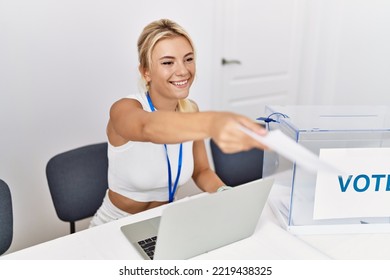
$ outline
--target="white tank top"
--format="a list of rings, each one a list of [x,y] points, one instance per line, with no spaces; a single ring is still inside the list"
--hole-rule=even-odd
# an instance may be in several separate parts
[[[143,202],[154,201],[168,201],[169,196],[168,183],[168,171],[166,154],[165,149],[163,144],[156,144],[148,142],[142,142],[130,141],[121,146],[115,147],[108,143],[108,159],[109,163],[108,172],[108,178],[109,188],[115,192],[134,200]],[[189,181],[192,175],[194,166],[192,149],[193,141],[183,143],[181,176],[178,185],[179,186]],[[179,144],[168,144],[167,146],[172,175],[173,182],[176,178],[178,167]],[[145,94],[141,94],[130,95],[126,98],[136,99],[141,103],[144,110],[149,112],[151,111]]]

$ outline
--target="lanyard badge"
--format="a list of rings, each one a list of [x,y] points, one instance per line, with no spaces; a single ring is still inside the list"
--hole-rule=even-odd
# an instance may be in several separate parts
[[[182,143],[180,143],[179,153],[178,162],[178,169],[175,181],[173,184],[172,179],[172,173],[171,166],[168,153],[167,145],[165,143],[164,146],[166,154],[167,163],[168,171],[168,184],[169,198],[169,202],[171,202],[174,200],[174,196],[177,188],[180,176],[182,164]],[[155,108],[150,97],[149,92],[146,93],[149,106],[152,112],[155,111]]]

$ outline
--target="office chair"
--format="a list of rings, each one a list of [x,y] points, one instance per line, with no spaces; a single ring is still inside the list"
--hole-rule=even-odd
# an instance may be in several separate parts
[[[98,143],[81,147],[56,155],[49,160],[46,167],[46,175],[53,203],[58,217],[63,221],[70,223],[70,233],[76,232],[75,222],[93,216],[102,203],[104,197],[108,186],[107,172],[108,168],[107,149],[107,143]]]
[[[246,151],[236,153],[228,154],[223,152],[211,138],[210,140],[210,147],[215,170],[216,173],[221,179],[227,185],[232,187],[262,178],[263,168],[263,161],[264,151],[260,149],[253,149]]]
[[[12,242],[13,236],[13,219],[12,200],[11,193],[8,185],[4,181],[0,180],[0,255],[6,252],[9,248]]]

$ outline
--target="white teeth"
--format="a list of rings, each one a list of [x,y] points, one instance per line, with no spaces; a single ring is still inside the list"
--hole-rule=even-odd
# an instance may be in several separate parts
[[[182,86],[188,83],[188,80],[184,80],[186,81],[176,82],[172,82],[173,84],[178,86]]]

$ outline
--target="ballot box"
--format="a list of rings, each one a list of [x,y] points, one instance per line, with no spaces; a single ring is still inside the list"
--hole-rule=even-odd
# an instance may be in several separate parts
[[[263,177],[274,176],[276,184],[270,197],[270,205],[275,214],[286,229],[296,234],[354,233],[371,232],[390,232],[390,106],[274,106],[270,105],[265,107],[265,114],[258,119],[266,124],[268,131],[279,130],[323,160],[338,167],[339,173],[311,172],[273,151],[264,151]]]

